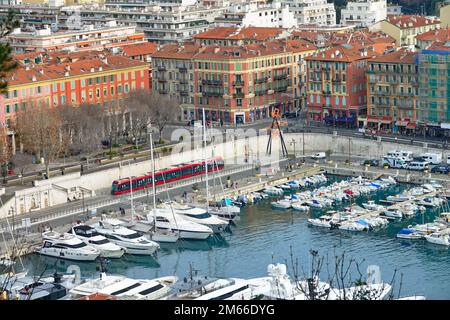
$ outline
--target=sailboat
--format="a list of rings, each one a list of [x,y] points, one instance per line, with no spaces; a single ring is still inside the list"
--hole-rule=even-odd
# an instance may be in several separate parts
[[[153,208],[154,209],[150,210],[152,214],[152,218],[145,217],[140,215],[136,215],[132,214],[132,219],[131,223],[130,228],[137,231],[143,232],[149,236],[152,241],[168,243],[173,243],[177,242],[180,237],[179,231],[175,231],[171,229],[162,229],[157,227],[157,216],[156,199],[155,174],[155,167],[153,147],[152,132],[150,132],[150,150],[152,166],[152,182],[153,204]],[[144,207],[144,211],[146,211],[146,207]],[[176,224],[176,220],[174,216],[174,218]],[[165,186],[165,180],[164,183]]]

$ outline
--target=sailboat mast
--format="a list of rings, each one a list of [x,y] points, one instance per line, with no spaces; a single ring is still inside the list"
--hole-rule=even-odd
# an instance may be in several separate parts
[[[155,171],[155,165],[153,151],[153,147],[152,130],[151,130],[149,135],[150,145],[151,162],[152,164],[151,169],[152,167],[152,184],[153,204],[153,208],[152,213],[153,211],[154,224],[154,228],[156,232],[156,192]],[[164,183],[165,185],[165,180]]]
[[[206,155],[206,147],[207,143],[206,136],[206,125],[205,110],[203,107],[202,111],[203,127],[203,136],[204,144],[203,148],[204,158],[205,167],[206,181],[206,210],[208,213],[209,206],[209,202],[208,204],[209,198],[209,194],[208,175],[208,167]]]

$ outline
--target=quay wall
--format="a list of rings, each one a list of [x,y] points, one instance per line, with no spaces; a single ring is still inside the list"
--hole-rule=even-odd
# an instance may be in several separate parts
[[[65,203],[70,200],[93,196],[100,192],[109,189],[113,180],[145,174],[151,172],[151,165],[150,161],[137,162],[125,160],[113,167],[100,171],[84,174],[74,173],[35,182],[33,187],[17,191],[0,209],[0,219],[11,215],[12,210],[16,215]],[[209,144],[206,148],[202,148],[202,142],[193,143],[187,142],[175,145],[170,155],[158,157],[155,161],[157,170],[178,164],[214,156],[223,156],[226,166],[245,164],[258,161],[262,164],[277,161],[281,152],[280,138],[274,135],[271,156],[266,156],[266,151],[268,139],[268,135],[258,136],[252,135],[245,137],[249,131],[242,130],[242,139],[231,138],[222,143],[220,139],[216,139],[213,145]],[[379,158],[391,150],[406,150],[415,153],[429,152],[442,153],[444,158],[450,154],[450,150],[445,150],[430,148],[424,143],[422,147],[363,139],[356,137],[351,138],[343,136],[317,133],[285,133],[284,138],[288,150],[291,154],[295,150],[297,156],[302,155],[304,146],[304,152],[307,157],[315,152],[331,150],[331,154],[349,154],[373,158]]]

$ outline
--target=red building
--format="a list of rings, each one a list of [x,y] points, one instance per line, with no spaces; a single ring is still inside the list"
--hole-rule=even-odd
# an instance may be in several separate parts
[[[366,115],[367,95],[365,72],[367,65],[367,60],[371,58],[375,55],[374,51],[369,48],[358,45],[345,44],[320,52],[314,54],[306,58],[307,64],[307,121],[323,123],[336,126],[342,126],[353,127],[357,125],[358,115]]]

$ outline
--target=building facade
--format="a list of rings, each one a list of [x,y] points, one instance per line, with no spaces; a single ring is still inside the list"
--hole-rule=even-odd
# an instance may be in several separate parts
[[[83,104],[93,105],[107,112],[113,112],[121,107],[121,100],[131,92],[139,89],[148,90],[149,86],[148,64],[143,62],[129,59],[122,56],[112,55],[106,52],[102,53],[89,52],[75,55],[70,55],[59,53],[54,53],[50,55],[35,54],[19,55],[15,57],[19,62],[19,67],[7,77],[8,85],[8,92],[0,97],[0,122],[8,127],[12,125],[17,111],[25,109],[47,105],[53,107],[69,104],[75,106]]]
[[[436,42],[426,50],[422,50],[419,56],[419,70],[420,74],[419,81],[419,90],[420,100],[418,118],[423,129],[434,135],[443,134],[450,137],[450,81],[449,77],[450,63],[450,45],[448,41],[446,42]]]
[[[360,27],[368,27],[387,18],[387,5],[386,0],[357,0],[355,1],[348,2],[346,8],[341,10],[341,23],[345,25],[354,25]]]
[[[419,101],[419,81],[418,54],[405,48],[368,60],[367,81],[367,128],[379,131],[398,133],[406,133],[415,131],[417,122],[417,113]]]
[[[94,25],[88,25],[82,30],[61,30],[53,33],[50,27],[30,32],[22,31],[19,29],[14,30],[11,34],[7,36],[7,40],[15,53],[37,52],[50,51],[74,51],[101,50],[136,43],[140,43],[144,42],[144,34],[136,32],[136,27],[132,26],[117,26],[115,21],[109,21],[106,25],[99,27],[94,27]]]
[[[373,26],[374,29],[379,30],[389,35],[395,39],[398,46],[403,46],[408,45],[412,46],[416,45],[416,36],[419,34],[440,28],[440,20],[416,15],[402,15],[396,16],[392,15],[388,15],[386,20],[380,22]]]
[[[319,123],[324,123],[328,125],[352,127],[356,126],[358,117],[366,115],[367,93],[365,75],[367,60],[373,56],[374,52],[365,47],[349,45],[347,44],[318,52],[306,58],[307,64],[307,104],[306,113],[308,122]]]
[[[278,1],[284,5],[288,5],[290,9],[294,14],[299,24],[307,24],[330,25],[336,25],[336,13],[335,8],[333,3],[328,3],[327,0],[280,0]]]
[[[449,40],[450,40],[450,27],[444,27],[440,29],[431,30],[427,32],[422,33],[416,36],[417,46],[421,49],[425,49],[432,45],[435,41],[445,42]]]

